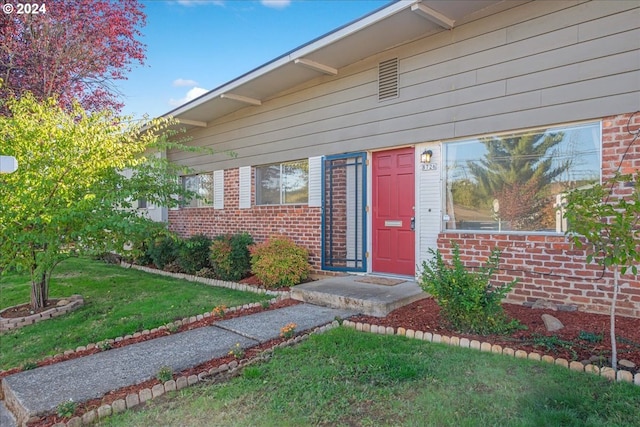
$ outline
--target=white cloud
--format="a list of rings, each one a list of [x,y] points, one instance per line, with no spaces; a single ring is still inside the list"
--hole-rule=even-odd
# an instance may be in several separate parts
[[[172,82],[172,85],[176,87],[193,87],[197,86],[197,82],[193,80],[187,79],[178,78]]]
[[[177,107],[186,103],[208,92],[208,90],[200,87],[192,87],[186,94],[183,98],[177,100],[172,97],[169,101],[169,105]]]
[[[266,7],[280,9],[288,7],[291,3],[291,0],[261,0],[261,4]]]

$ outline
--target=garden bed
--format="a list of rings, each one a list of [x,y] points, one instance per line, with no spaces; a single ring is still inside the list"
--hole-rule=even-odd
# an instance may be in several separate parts
[[[374,325],[408,329],[477,340],[525,351],[549,355],[555,358],[563,358],[569,361],[588,361],[592,364],[610,365],[611,346],[609,336],[609,316],[605,315],[575,311],[559,311],[534,309],[521,305],[503,304],[506,315],[517,320],[527,328],[518,330],[508,335],[500,335],[482,336],[460,333],[448,328],[439,315],[440,309],[432,298],[427,298],[395,310],[382,318],[361,315],[353,317],[352,321]],[[618,360],[625,359],[640,367],[640,330],[637,319],[618,316],[616,320],[616,334],[618,338]],[[554,332],[547,331],[541,317],[545,313],[554,316],[564,324],[565,328]],[[636,373],[638,368],[630,368],[631,373]]]

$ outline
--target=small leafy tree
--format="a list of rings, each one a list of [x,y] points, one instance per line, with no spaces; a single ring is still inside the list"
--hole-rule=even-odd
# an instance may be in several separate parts
[[[613,270],[613,291],[610,310],[610,334],[612,350],[612,368],[617,370],[617,348],[615,332],[616,306],[620,285],[620,276],[630,271],[636,276],[638,271],[637,266],[640,262],[640,174],[636,173],[635,176],[630,174],[626,175],[617,174],[606,182],[589,187],[571,191],[567,196],[566,215],[569,225],[568,233],[578,248],[587,247],[587,262],[595,262],[604,268]]]
[[[18,159],[19,169],[14,173],[0,176],[0,271],[11,268],[31,272],[31,307],[36,310],[47,305],[50,275],[57,264],[71,255],[83,253],[92,254],[114,251],[126,254],[127,243],[142,240],[144,236],[154,235],[161,225],[148,220],[132,203],[143,198],[156,205],[175,206],[178,202],[175,196],[188,197],[192,194],[183,190],[177,179],[180,169],[154,153],[179,144],[166,142],[163,136],[173,122],[166,120],[155,120],[148,123],[133,123],[109,111],[88,113],[76,101],[69,111],[53,97],[40,102],[27,92],[20,98],[0,102],[11,113],[0,117],[0,152]],[[125,177],[124,170],[131,171]]]

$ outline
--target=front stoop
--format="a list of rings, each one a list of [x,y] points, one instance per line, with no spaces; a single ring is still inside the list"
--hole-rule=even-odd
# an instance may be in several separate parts
[[[388,286],[357,282],[358,276],[339,276],[303,284],[291,288],[291,298],[312,304],[351,310],[364,314],[379,317],[383,317],[396,309],[429,296],[413,281],[407,281],[394,286]]]
[[[17,423],[15,418],[11,412],[6,408],[4,401],[0,401],[0,426],[5,427],[17,427]]]

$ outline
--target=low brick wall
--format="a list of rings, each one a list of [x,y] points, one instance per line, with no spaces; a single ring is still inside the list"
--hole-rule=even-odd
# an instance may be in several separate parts
[[[613,289],[613,280],[612,273],[595,264],[586,262],[587,251],[579,249],[564,236],[552,235],[528,235],[477,233],[458,233],[450,232],[441,234],[438,240],[438,248],[446,259],[450,259],[452,242],[459,245],[461,259],[465,266],[473,269],[482,266],[494,248],[499,248],[502,252],[500,263],[500,270],[496,277],[498,282],[505,284],[517,278],[518,283],[506,297],[506,301],[517,304],[530,304],[540,299],[546,299],[557,304],[578,306],[580,311],[604,314],[609,313]],[[621,284],[616,313],[622,316],[640,318],[640,281],[638,277],[629,274],[621,277]]]
[[[84,298],[80,295],[73,295],[70,297],[64,299],[70,302],[65,305],[57,307],[53,307],[40,313],[35,314],[24,317],[14,318],[6,318],[0,317],[0,327],[0,331],[5,331],[15,329],[49,319],[61,316],[75,310],[84,304]],[[0,316],[6,311],[11,309],[13,307],[9,307],[0,312]]]

